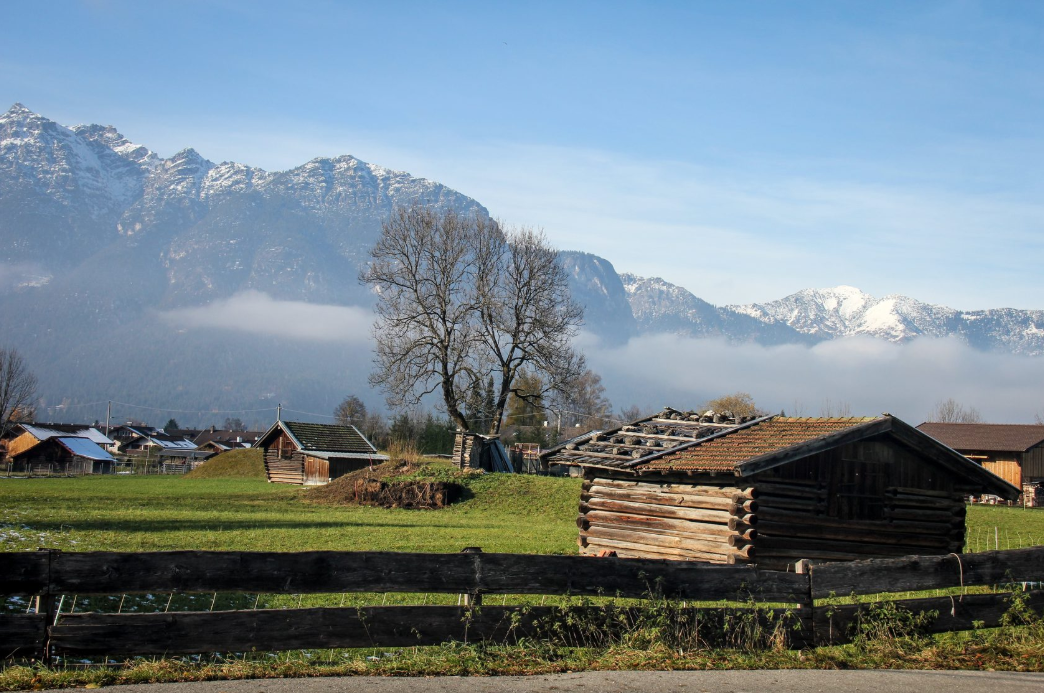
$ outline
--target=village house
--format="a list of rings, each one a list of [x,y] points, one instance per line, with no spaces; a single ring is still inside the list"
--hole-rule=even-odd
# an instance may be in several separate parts
[[[264,433],[259,431],[244,431],[222,430],[213,427],[200,432],[192,439],[197,448],[206,450],[216,453],[224,452],[230,450],[248,448],[254,446]]]
[[[740,423],[667,408],[657,415],[548,450],[543,456],[545,464],[575,465],[583,469],[584,480],[578,518],[580,553],[590,555],[613,552],[622,557],[665,558],[723,563],[753,563],[766,568],[783,569],[799,559],[844,560],[913,554],[958,553],[963,549],[967,495],[990,493],[1009,499],[1019,496],[1016,487],[890,414],[869,418],[804,418],[769,416]]]
[[[268,482],[310,485],[322,485],[351,472],[389,459],[386,455],[378,454],[376,448],[354,426],[284,421],[277,421],[260,439],[255,446],[264,449],[263,458]]]
[[[942,423],[929,422],[919,425],[918,429],[965,456],[1019,488],[1044,482],[1044,425],[965,423]]]

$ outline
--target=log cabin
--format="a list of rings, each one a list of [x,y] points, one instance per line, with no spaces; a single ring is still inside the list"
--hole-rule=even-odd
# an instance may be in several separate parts
[[[965,423],[945,423],[927,422],[919,425],[918,429],[979,464],[1017,487],[1044,482],[1044,425]]]
[[[993,493],[1005,498],[1017,498],[1019,489],[911,426],[890,415],[868,418],[803,418],[772,416],[708,428],[700,415],[668,409],[655,416],[595,436],[587,442],[548,450],[544,456],[547,464],[573,464],[584,468],[584,478],[578,519],[580,554],[597,555],[612,552],[621,557],[678,559],[723,563],[748,563],[771,569],[784,569],[798,560],[847,560],[915,554],[958,553],[964,548],[966,495]]]
[[[374,446],[353,426],[284,421],[277,421],[258,441],[254,446],[264,449],[263,458],[268,482],[309,485],[323,485],[339,477],[372,464],[388,460],[388,456],[379,454]]]

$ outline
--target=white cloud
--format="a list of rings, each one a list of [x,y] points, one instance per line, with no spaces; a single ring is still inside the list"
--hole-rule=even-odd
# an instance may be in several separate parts
[[[603,376],[609,396],[619,408],[635,403],[652,408],[668,405],[680,408],[695,407],[716,396],[739,391],[750,392],[758,404],[769,411],[785,410],[789,414],[819,416],[827,404],[848,403],[853,415],[874,415],[887,411],[913,424],[923,422],[938,402],[951,397],[968,406],[975,406],[987,420],[998,422],[1031,422],[1044,403],[1039,384],[1044,381],[1044,359],[980,352],[955,339],[920,339],[901,345],[866,337],[826,341],[812,347],[793,345],[769,347],[752,344],[733,345],[718,339],[698,339],[662,334],[635,338],[621,347],[604,347],[587,335],[581,342],[593,367]]]
[[[302,341],[325,342],[368,343],[370,339],[374,315],[369,308],[311,303],[300,301],[277,300],[264,293],[256,291],[245,291],[203,306],[175,309],[159,313],[160,317],[173,327],[184,329],[220,329],[282,337]]]

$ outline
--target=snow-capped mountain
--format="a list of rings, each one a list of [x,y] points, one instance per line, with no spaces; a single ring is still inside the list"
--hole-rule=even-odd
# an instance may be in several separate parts
[[[216,304],[245,291],[262,292],[275,300],[369,307],[373,298],[356,280],[383,222],[395,206],[416,202],[487,216],[479,202],[438,183],[345,156],[315,159],[287,171],[271,172],[233,161],[216,164],[191,148],[164,158],[106,125],[62,126],[17,104],[0,116],[0,340],[25,352],[41,379],[44,395],[82,401],[117,399],[140,401],[151,392],[162,406],[213,407],[305,402],[311,411],[332,406],[350,392],[366,393],[371,354],[366,344],[317,346],[280,337],[294,334],[294,314],[250,316],[242,322],[270,320],[279,323],[263,337],[234,330],[173,329],[161,316],[172,310]],[[620,274],[607,259],[581,252],[561,253],[574,298],[586,308],[586,329],[611,344],[639,335],[663,332],[773,345],[867,335],[900,343],[924,336],[954,336],[979,349],[1044,356],[1044,311],[999,310],[965,311],[926,304],[904,296],[876,298],[851,287],[804,290],[767,304],[713,306],[686,289],[660,279]]]
[[[877,298],[850,286],[821,289],[806,289],[778,300],[762,304],[714,306],[698,298],[687,290],[658,278],[647,279],[625,274],[622,278],[640,331],[677,333],[694,336],[720,336],[736,341],[754,341],[765,344],[813,342],[852,336],[869,336],[899,343],[922,337],[956,337],[979,349],[1003,351],[1032,356],[1044,355],[1044,311],[1005,309],[966,311],[925,303],[899,294]]]

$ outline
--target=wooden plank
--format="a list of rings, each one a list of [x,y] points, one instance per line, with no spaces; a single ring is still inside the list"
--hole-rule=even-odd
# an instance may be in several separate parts
[[[15,656],[30,656],[37,655],[44,650],[48,617],[46,613],[38,614],[12,614],[0,615],[0,660]]]
[[[717,523],[725,525],[733,515],[726,511],[690,508],[681,508],[626,501],[619,501],[602,498],[593,498],[581,505],[581,511],[594,510],[600,510],[630,514]]]
[[[509,607],[487,606],[473,610],[457,607],[435,606],[399,607],[327,608],[217,612],[188,612],[145,614],[74,614],[63,616],[52,632],[52,644],[58,655],[134,655],[328,648],[396,647],[434,645],[450,641],[512,643],[523,637],[542,638],[552,637],[567,644],[581,644],[583,631],[570,623],[597,624],[602,630],[613,623],[634,622],[637,612],[607,622],[599,607]],[[682,616],[690,623],[726,617],[748,620],[753,611],[766,628],[774,625],[765,609],[720,608],[687,608]],[[805,645],[811,631],[791,632],[796,647]]]
[[[592,483],[594,485],[625,489],[632,489],[662,493],[677,493],[685,495],[694,495],[724,498],[734,501],[736,496],[743,498],[757,498],[756,490],[751,487],[738,487],[731,485],[716,486],[700,485],[673,482],[665,483],[646,482],[608,478],[596,476]]]
[[[580,499],[585,500],[594,497],[599,497],[617,500],[648,503],[656,505],[722,510],[732,513],[742,510],[749,512],[756,512],[758,502],[735,494],[736,499],[695,494],[685,494],[677,492],[664,492],[641,489],[624,489],[596,484],[585,490]]]
[[[880,531],[915,534],[932,534],[941,535],[950,533],[953,529],[963,529],[964,519],[956,516],[946,522],[926,522],[907,520],[890,522],[886,521],[874,521],[842,520],[824,515],[816,515],[772,509],[762,506],[757,515],[759,521],[768,521],[782,524],[819,525],[865,531],[869,533]]]
[[[899,544],[914,546],[934,547],[948,545],[955,537],[949,533],[940,535],[891,533],[884,527],[871,533],[864,530],[850,530],[843,527],[832,527],[828,525],[802,525],[795,523],[782,523],[763,521],[757,525],[760,535],[800,538],[843,540],[866,539],[869,535],[876,543]]]
[[[916,614],[936,612],[937,616],[925,626],[924,633],[952,632],[976,629],[977,625],[988,628],[1002,625],[1002,619],[1010,607],[1011,593],[998,593],[902,600],[892,602],[898,607]],[[865,604],[818,606],[813,609],[813,626],[816,644],[820,645],[845,643],[850,641],[856,633],[859,615],[867,612],[871,606]],[[1038,613],[1044,608],[1044,590],[1033,590],[1020,595],[1020,599],[1026,599],[1026,605]]]
[[[291,553],[173,551],[141,553],[84,552],[56,554],[52,567],[52,592],[72,594],[158,592],[169,591],[192,592],[232,591],[270,593],[406,592],[607,595],[641,598],[647,594],[649,584],[661,584],[664,594],[687,599],[726,599],[741,590],[776,596],[799,589],[808,576],[749,571],[745,569],[714,569],[665,561],[596,561],[580,556],[529,555],[485,553],[447,554],[364,552],[313,552]]]
[[[740,536],[750,539],[756,536],[757,530],[749,527],[732,529],[725,525],[631,515],[597,511],[593,511],[585,515],[580,515],[577,520],[578,528],[583,529],[598,525],[626,527],[631,529],[674,536],[691,536],[703,538],[718,538],[722,540],[731,536]]]
[[[1044,547],[943,556],[914,556],[892,559],[875,559],[842,564],[813,565],[811,569],[813,598],[822,598],[832,595],[868,594],[884,592],[912,591],[976,585],[1001,585],[1016,582],[1044,580]]]
[[[0,566],[4,566],[0,572],[0,595],[33,595],[46,593],[48,580],[48,571],[49,551],[37,551],[35,552],[8,552],[0,553]]]

